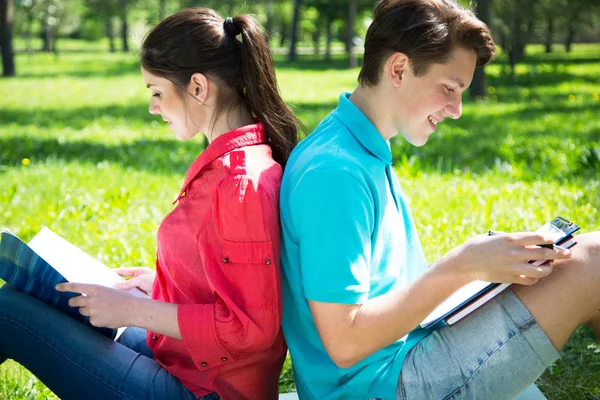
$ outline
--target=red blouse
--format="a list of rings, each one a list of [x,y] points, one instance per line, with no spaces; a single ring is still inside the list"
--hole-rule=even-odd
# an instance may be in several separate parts
[[[178,321],[183,341],[148,331],[147,342],[159,364],[178,378],[198,397],[215,391],[224,399],[276,399],[278,395],[278,380],[287,350],[280,327],[282,307],[281,280],[279,265],[279,189],[283,170],[272,158],[263,125],[255,124],[231,131],[216,138],[190,167],[175,208],[165,218],[158,229],[157,276],[151,298],[178,305]]]

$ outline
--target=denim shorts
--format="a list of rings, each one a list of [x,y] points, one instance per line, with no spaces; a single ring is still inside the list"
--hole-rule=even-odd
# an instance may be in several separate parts
[[[397,389],[397,400],[430,399],[514,399],[529,386],[554,362],[559,358],[559,354],[543,331],[523,304],[511,290],[507,290],[483,307],[454,326],[441,328],[419,342],[409,353],[404,362]]]

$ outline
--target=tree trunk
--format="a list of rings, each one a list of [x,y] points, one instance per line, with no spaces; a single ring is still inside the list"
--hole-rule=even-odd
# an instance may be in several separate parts
[[[357,60],[356,56],[354,52],[354,44],[353,40],[355,35],[354,26],[355,21],[357,13],[357,0],[349,0],[348,4],[347,37],[347,42],[346,46],[349,60],[349,68],[357,68]]]
[[[566,52],[571,52],[572,48],[572,45],[574,38],[576,30],[575,27],[575,21],[571,20],[568,27],[567,34],[565,41],[565,46]]]
[[[33,54],[32,39],[33,41],[33,25],[34,17],[32,9],[29,9],[28,11],[26,27],[25,31],[26,43],[26,50],[29,55]]]
[[[546,53],[550,53],[552,52],[552,48],[554,31],[554,19],[552,15],[551,15],[549,16],[548,17],[547,24],[547,28],[545,42],[545,51]]]
[[[43,42],[42,51],[45,52],[51,52],[51,45],[52,41],[51,38],[52,34],[52,30],[48,22],[48,16],[46,15],[43,19],[42,23],[43,25],[42,38]]]
[[[529,19],[527,25],[527,32],[525,36],[520,38],[519,44],[518,61],[524,58],[526,54],[525,53],[527,43],[529,43],[533,35],[535,18],[534,10],[532,9],[530,10]]]
[[[113,16],[109,15],[106,18],[106,33],[109,40],[109,44],[110,52],[113,53],[116,51],[113,23],[112,21],[112,17]]]
[[[320,46],[321,28],[322,28],[323,17],[321,13],[319,11],[319,14],[315,22],[315,30],[313,33],[312,37],[314,52],[315,56],[319,54]]]
[[[302,0],[294,0],[294,4],[293,15],[290,33],[290,45],[288,57],[288,61],[295,61],[296,59],[297,34],[301,1]]]
[[[159,12],[158,14],[159,22],[165,19],[166,13],[166,0],[159,0]]]
[[[516,70],[516,65],[519,60],[520,50],[522,38],[521,37],[521,20],[519,16],[516,16],[513,22],[513,28],[512,35],[510,43],[510,50],[508,55],[511,72],[511,76],[514,77]]]
[[[127,9],[127,0],[120,0],[121,10],[121,28],[122,48],[123,52],[129,52],[128,41],[128,32]]]
[[[326,38],[325,57],[325,61],[329,63],[330,61],[331,63],[331,46],[333,38],[333,32],[332,27],[333,23],[333,19],[332,15],[327,15],[326,26]]]
[[[13,5],[12,0],[0,0],[0,44],[2,51],[2,56],[3,76],[7,77],[16,75],[13,50],[12,35]]]
[[[267,17],[265,25],[266,37],[267,41],[269,42],[271,38],[273,30],[274,8],[273,0],[266,0],[265,6],[266,12]]]
[[[486,84],[484,67],[479,67],[475,69],[475,70],[472,82],[469,88],[469,95],[471,98],[484,97],[486,94]],[[490,0],[478,0],[476,4],[475,12],[478,18],[483,22],[489,25],[490,23]]]

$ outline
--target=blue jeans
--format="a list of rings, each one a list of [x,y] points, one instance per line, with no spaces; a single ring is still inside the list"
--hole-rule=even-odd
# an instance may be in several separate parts
[[[127,328],[118,342],[114,342],[50,306],[32,297],[25,295],[9,285],[4,285],[0,290],[0,363],[7,358],[13,359],[24,366],[42,381],[61,399],[170,399],[197,400],[196,396],[176,378],[154,361],[152,351],[146,346],[146,331],[138,328]],[[216,400],[220,397],[215,393],[202,397],[203,400]]]
[[[397,390],[397,400],[443,399],[447,400],[472,399],[500,400],[517,398],[527,388],[554,362],[559,358],[559,354],[541,328],[517,296],[509,289],[465,319],[454,326],[441,328],[419,342],[410,352],[404,362]]]

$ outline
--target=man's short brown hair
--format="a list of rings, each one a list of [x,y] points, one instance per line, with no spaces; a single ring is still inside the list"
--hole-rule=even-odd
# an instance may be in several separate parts
[[[488,27],[469,10],[461,7],[451,0],[380,0],[374,11],[374,19],[367,32],[365,43],[364,61],[358,78],[360,83],[370,86],[376,85],[379,81],[383,65],[389,56],[398,51],[408,56],[414,73],[418,76],[424,75],[432,64],[446,62],[455,48],[460,47],[474,51],[477,56],[477,66],[482,66],[491,61],[495,54],[495,45]]]

